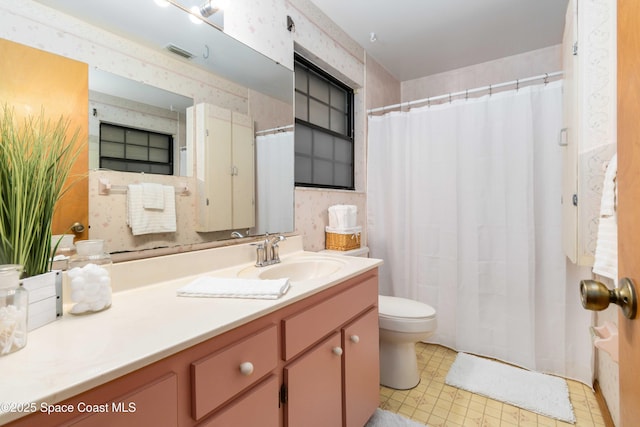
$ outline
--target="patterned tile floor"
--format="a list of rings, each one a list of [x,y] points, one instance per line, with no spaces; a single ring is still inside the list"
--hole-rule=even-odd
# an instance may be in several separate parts
[[[418,343],[416,347],[421,378],[420,384],[412,390],[396,390],[380,386],[380,408],[401,414],[418,422],[427,424],[431,427],[540,427],[573,426],[580,427],[601,427],[605,426],[594,392],[588,387],[578,382],[568,380],[570,395],[577,421],[575,425],[546,417],[494,400],[446,385],[445,378],[451,365],[456,357],[456,352],[442,346]]]

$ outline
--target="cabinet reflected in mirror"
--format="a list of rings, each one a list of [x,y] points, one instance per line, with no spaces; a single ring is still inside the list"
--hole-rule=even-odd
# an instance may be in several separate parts
[[[148,249],[167,249],[171,252],[195,249],[210,242],[232,238],[231,231],[236,230],[245,235],[292,232],[294,228],[293,135],[293,72],[215,28],[207,25],[193,26],[184,10],[176,7],[161,8],[151,7],[146,11],[145,19],[134,27],[125,24],[132,17],[130,1],[126,0],[92,4],[77,0],[37,0],[58,11],[63,23],[68,14],[81,21],[72,24],[78,45],[73,54],[88,62],[90,71],[89,122],[89,237],[105,239],[109,253],[133,252],[132,259],[153,256],[158,252],[144,254]],[[251,222],[227,229],[197,230],[197,208],[200,198],[206,196],[200,189],[196,169],[207,164],[197,151],[188,149],[186,108],[204,102],[250,117],[253,161],[253,179],[236,193],[253,193],[250,204],[237,209],[250,210]],[[176,187],[176,232],[133,236],[127,222],[126,191],[103,192],[104,184],[124,190],[127,185],[143,182],[156,183]],[[176,43],[195,54],[191,59],[180,58],[166,48]],[[141,149],[142,138],[158,140],[170,136],[170,142]],[[48,40],[41,44],[52,51],[60,51],[56,41]],[[219,202],[220,209],[229,209],[225,202]],[[124,36],[128,39],[124,43],[116,38]],[[101,149],[100,134],[104,136]]]
[[[239,230],[244,236],[267,233],[293,232],[294,187],[293,176],[293,126],[285,123],[292,119],[293,105],[249,89],[248,103],[256,118],[207,103],[194,104],[193,99],[93,68],[89,77],[89,142],[90,196],[89,201],[90,237],[106,239],[112,252],[126,252],[160,248],[183,247],[232,238],[231,230]],[[145,182],[176,186],[177,232],[134,237],[127,226],[126,185]],[[144,156],[128,155],[131,146],[137,154],[142,145],[137,135],[145,132],[170,136],[172,141],[171,173],[154,174],[158,162],[146,163]],[[204,105],[217,112],[211,124],[199,119],[192,113]],[[104,182],[123,191],[104,192]],[[241,135],[244,143],[233,144],[231,134]],[[122,139],[131,138],[135,142],[119,141],[122,129]],[[188,193],[179,191],[184,187],[190,188]]]

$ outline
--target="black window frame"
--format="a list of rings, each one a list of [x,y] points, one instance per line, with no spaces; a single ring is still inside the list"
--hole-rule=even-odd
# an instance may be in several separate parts
[[[165,133],[127,126],[121,124],[104,121],[99,124],[99,167],[104,169],[103,160],[121,162],[125,164],[134,164],[155,166],[168,167],[168,172],[143,172],[161,175],[174,176],[174,138],[172,134]],[[168,162],[161,162],[146,160],[131,159],[126,157],[126,151],[127,147],[126,136],[127,131],[141,132],[147,134],[147,144],[146,149],[148,155],[151,148],[148,143],[150,135],[159,135],[168,139]],[[107,140],[103,139],[103,125],[114,127],[121,129],[125,132],[125,140],[124,145],[125,157],[114,157],[103,155],[103,150],[102,143]],[[140,173],[140,171],[134,171],[124,170],[110,167],[106,169],[122,172],[135,173]],[[136,144],[128,144],[132,145],[141,146]]]
[[[346,133],[345,134],[317,125],[305,120],[295,117],[295,123],[328,135],[333,138],[338,138],[346,141],[350,144],[351,152],[350,178],[351,182],[350,186],[320,184],[311,182],[300,182],[295,178],[295,186],[302,187],[320,188],[350,190],[355,190],[355,153],[354,130],[354,90],[350,87],[339,80],[299,54],[294,53],[294,71],[299,65],[317,77],[346,92],[346,106],[347,122],[345,126]],[[331,109],[330,100],[329,104],[310,95],[307,87],[307,93],[303,93],[308,103],[310,99],[326,105]],[[294,88],[294,95],[301,92],[296,88]],[[307,105],[307,111],[309,111],[309,105]],[[296,157],[299,153],[296,149]],[[336,163],[334,158],[333,164]]]

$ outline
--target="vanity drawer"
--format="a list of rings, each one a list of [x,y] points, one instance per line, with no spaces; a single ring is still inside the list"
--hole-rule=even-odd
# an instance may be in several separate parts
[[[272,325],[244,338],[210,355],[191,363],[192,397],[192,417],[197,420],[209,413],[228,400],[257,381],[276,368],[278,356],[277,339],[277,326]]]
[[[354,317],[368,308],[377,304],[378,290],[377,275],[374,275],[336,295],[312,307],[282,320],[284,340],[284,349],[283,356],[284,360],[289,360]]]

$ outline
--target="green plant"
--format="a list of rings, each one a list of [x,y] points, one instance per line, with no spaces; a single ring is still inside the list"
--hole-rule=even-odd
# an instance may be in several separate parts
[[[19,123],[12,108],[4,104],[0,117],[0,264],[21,264],[24,268],[24,276],[33,276],[50,270],[51,240],[51,226],[55,205],[66,190],[65,183],[79,152],[79,148],[77,144],[78,130],[69,137],[67,132],[71,122],[63,117],[54,122],[46,117],[43,109],[39,116],[29,116]]]

